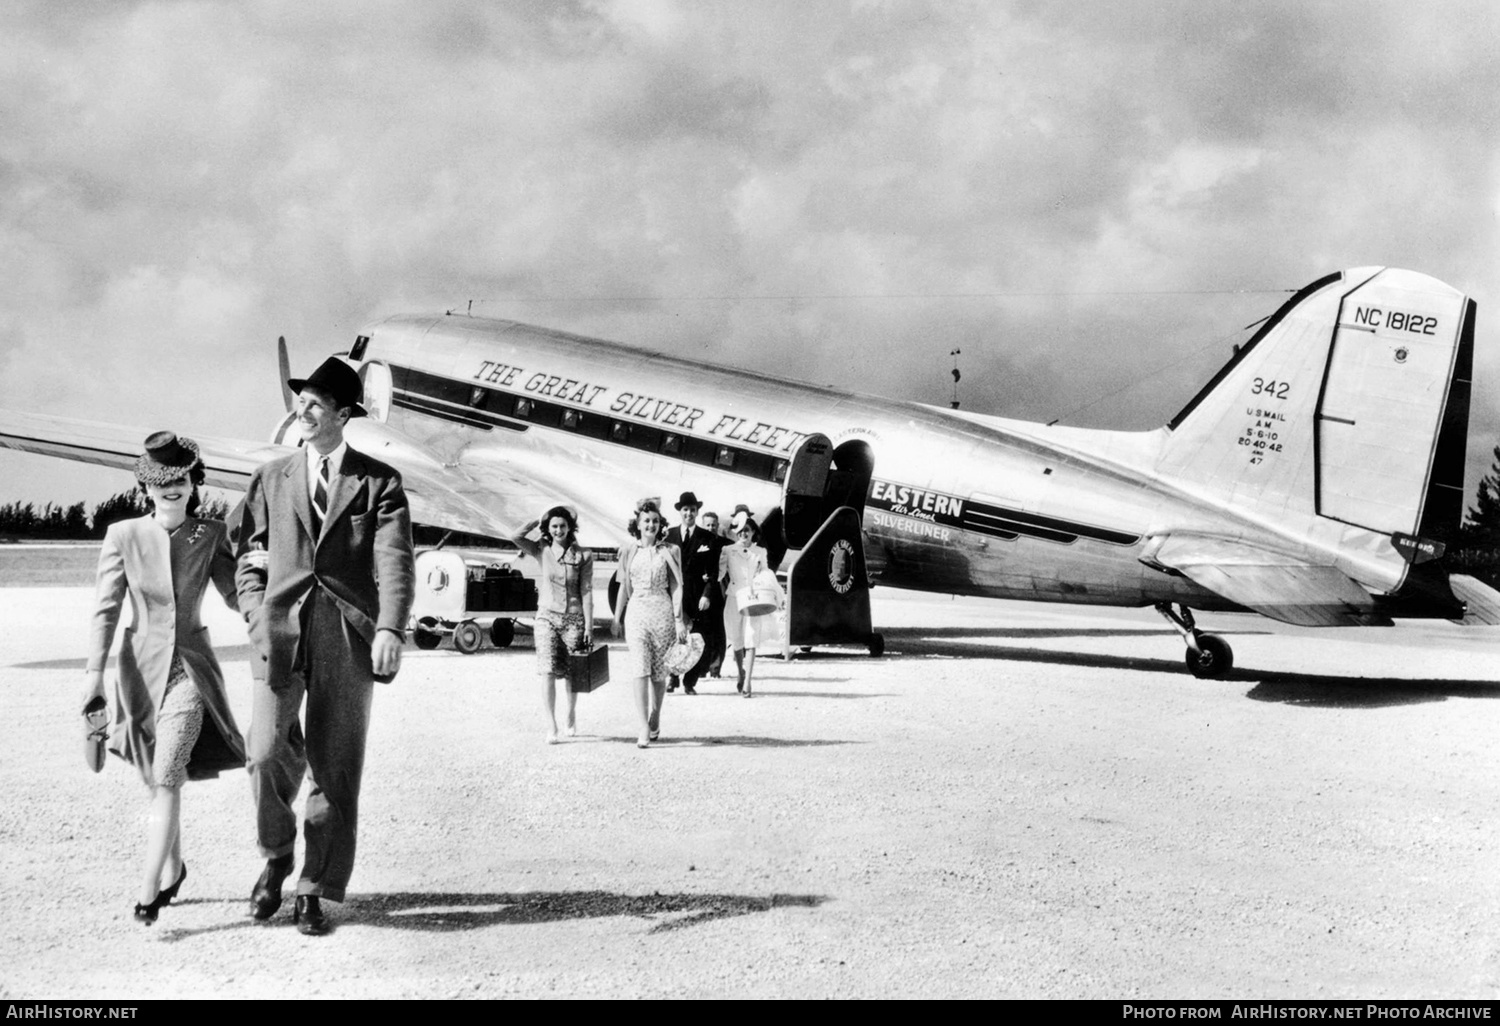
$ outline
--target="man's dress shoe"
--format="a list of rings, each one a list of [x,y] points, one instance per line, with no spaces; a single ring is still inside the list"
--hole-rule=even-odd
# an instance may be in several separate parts
[[[250,901],[250,913],[254,919],[261,921],[269,919],[280,907],[282,900],[282,884],[293,868],[293,858],[289,855],[281,858],[268,860],[253,889]]]
[[[296,899],[294,910],[294,920],[303,936],[319,936],[328,933],[331,925],[321,906],[319,897],[314,895],[299,895]]]

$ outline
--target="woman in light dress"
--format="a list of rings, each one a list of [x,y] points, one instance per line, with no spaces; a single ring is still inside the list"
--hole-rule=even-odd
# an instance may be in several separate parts
[[[566,700],[566,735],[576,736],[576,694],[566,683],[569,653],[585,654],[591,649],[593,633],[593,553],[577,545],[577,518],[567,507],[557,506],[549,509],[541,519],[529,522],[513,540],[522,551],[540,561],[540,592],[534,633],[542,695],[549,725],[546,742],[555,745],[559,740],[556,708],[556,681],[562,681]],[[541,544],[526,537],[540,524],[544,530]]]
[[[135,475],[153,510],[148,516],[110,524],[101,548],[83,699],[85,710],[104,701],[104,669],[127,594],[134,619],[119,653],[109,749],[134,765],[151,791],[144,872],[133,918],[149,926],[177,895],[187,874],[181,843],[181,788],[184,781],[204,779],[246,765],[244,744],[229,707],[221,671],[200,616],[201,602],[211,581],[232,610],[238,608],[234,579],[235,561],[223,522],[194,517],[205,472],[194,441],[159,431],[145,440],[146,453],[136,461]]]
[[[660,720],[668,673],[663,661],[670,647],[686,638],[687,628],[681,614],[683,581],[679,550],[665,541],[666,524],[656,501],[643,502],[626,528],[638,541],[621,549],[620,584],[613,625],[613,635],[626,637],[629,653],[627,672],[632,680],[632,689],[639,721],[638,747],[646,748],[660,736]]]
[[[738,673],[737,690],[746,698],[751,697],[756,650],[768,630],[774,629],[771,615],[754,615],[742,612],[739,603],[740,590],[754,586],[757,575],[767,571],[767,552],[758,544],[760,537],[759,527],[747,511],[737,510],[731,521],[731,533],[735,542],[721,550],[720,577],[729,581],[726,587],[725,624],[729,646],[732,650]]]

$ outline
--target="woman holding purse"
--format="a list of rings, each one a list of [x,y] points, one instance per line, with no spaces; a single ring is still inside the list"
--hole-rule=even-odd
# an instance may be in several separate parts
[[[614,618],[613,633],[626,639],[631,660],[626,672],[631,676],[640,729],[637,747],[646,748],[659,737],[661,708],[666,691],[668,671],[664,660],[674,643],[686,639],[687,627],[682,618],[683,577],[678,547],[665,543],[666,523],[655,500],[641,503],[626,529],[639,542],[622,548],[620,564],[620,586]]]
[[[760,531],[754,519],[741,506],[731,519],[731,533],[736,542],[720,550],[720,580],[726,580],[725,628],[729,647],[732,651],[737,668],[737,689],[746,699],[751,697],[756,650],[768,625],[769,616],[746,612],[740,608],[740,596],[756,586],[757,575],[768,573],[768,558],[765,549],[759,545]]]
[[[134,765],[151,791],[146,860],[134,919],[149,926],[177,895],[188,872],[181,851],[181,785],[186,781],[216,777],[221,770],[245,768],[245,746],[230,710],[221,671],[199,616],[204,594],[211,580],[231,609],[238,609],[234,579],[235,561],[223,522],[194,517],[205,472],[195,442],[164,431],[149,436],[134,473],[152,508],[150,515],[109,525],[101,550],[83,699],[84,708],[97,707],[104,695],[104,671],[125,596],[129,596],[134,618],[120,652],[109,749]]]
[[[512,541],[523,551],[540,562],[538,612],[535,621],[535,641],[542,694],[550,727],[545,740],[550,745],[560,741],[556,715],[556,682],[563,679],[566,698],[566,735],[576,736],[576,693],[565,684],[569,653],[587,654],[593,642],[593,554],[576,543],[577,522],[575,514],[564,506],[554,506],[539,520],[530,521]],[[544,530],[541,544],[528,538],[528,534],[540,524]]]

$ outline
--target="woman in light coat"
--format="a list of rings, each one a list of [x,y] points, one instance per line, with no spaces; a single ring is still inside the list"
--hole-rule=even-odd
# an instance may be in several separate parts
[[[736,542],[723,548],[720,555],[720,580],[726,580],[725,628],[729,647],[732,651],[738,672],[737,689],[745,698],[751,697],[756,650],[767,630],[774,630],[772,616],[742,613],[739,602],[741,591],[755,586],[757,575],[768,570],[768,557],[765,549],[759,545],[760,531],[757,522],[741,507],[731,519],[731,533]]]
[[[181,851],[180,811],[182,782],[216,776],[221,770],[245,767],[245,745],[229,708],[223,677],[199,610],[210,580],[232,609],[237,609],[234,558],[223,522],[195,518],[204,471],[196,443],[164,431],[149,436],[134,471],[154,510],[148,516],[111,524],[103,541],[97,575],[97,598],[91,626],[83,705],[98,704],[104,696],[104,671],[125,597],[129,597],[134,619],[119,653],[109,750],[134,765],[151,791],[146,860],[135,918],[148,926],[176,896],[188,872]]]

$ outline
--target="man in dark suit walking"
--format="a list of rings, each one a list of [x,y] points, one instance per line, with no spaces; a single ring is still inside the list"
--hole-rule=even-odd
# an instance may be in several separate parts
[[[355,858],[358,803],[374,680],[389,680],[397,671],[413,596],[414,569],[409,510],[398,471],[348,447],[343,431],[350,418],[363,416],[359,375],[345,362],[332,356],[306,379],[290,379],[304,449],[258,468],[248,486],[238,531],[242,550],[267,550],[264,558],[242,557],[237,572],[238,595],[255,651],[252,722],[247,746],[261,853],[268,860],[251,894],[250,911],[255,920],[268,920],[280,906],[282,886],[293,867],[297,820],[291,806],[307,773],[311,782],[304,815],[305,852],[293,917],[304,935],[325,934],[330,927],[320,899],[342,902]]]
[[[696,526],[696,517],[701,506],[693,491],[681,493],[676,507],[682,524],[667,531],[666,542],[680,547],[683,572],[683,619],[692,624],[692,630],[702,635],[705,642],[703,654],[693,668],[683,675],[682,683],[685,694],[695,694],[696,683],[706,672],[716,653],[721,654],[726,646],[723,620],[724,594],[718,578],[720,552],[728,539]]]

